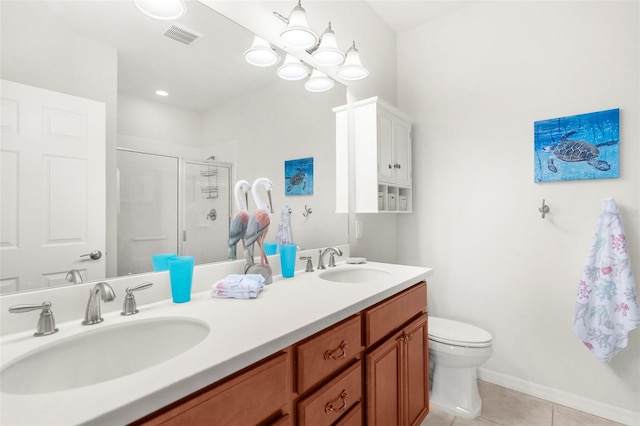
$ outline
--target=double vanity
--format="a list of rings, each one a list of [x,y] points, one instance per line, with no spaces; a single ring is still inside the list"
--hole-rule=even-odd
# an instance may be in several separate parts
[[[1,423],[6,425],[135,424],[165,424],[206,419],[213,424],[222,424],[233,418],[241,423],[300,424],[364,424],[387,424],[383,416],[391,415],[404,425],[425,417],[428,410],[426,279],[431,269],[373,262],[356,265],[340,262],[335,268],[306,272],[298,266],[294,279],[275,276],[273,284],[266,286],[256,299],[215,299],[210,294],[211,285],[240,265],[240,261],[223,265],[196,266],[192,301],[182,304],[171,303],[168,273],[157,273],[110,281],[118,297],[113,303],[102,303],[103,323],[81,326],[82,315],[73,318],[67,312],[71,300],[86,298],[90,284],[30,294],[32,299],[47,294],[60,331],[49,336],[33,337],[38,314],[7,314],[8,304],[24,303],[29,294],[2,297],[2,320],[17,320],[19,329],[2,326]],[[136,293],[139,314],[120,316],[125,288],[144,281],[154,281],[153,287]],[[389,398],[389,380],[395,378],[397,385],[390,395],[398,401],[391,412],[383,401]],[[27,330],[24,315],[33,325]]]

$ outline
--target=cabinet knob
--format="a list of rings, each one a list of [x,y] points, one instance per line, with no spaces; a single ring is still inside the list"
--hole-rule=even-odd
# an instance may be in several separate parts
[[[388,168],[391,169],[392,167],[391,163],[390,165],[389,163]]]

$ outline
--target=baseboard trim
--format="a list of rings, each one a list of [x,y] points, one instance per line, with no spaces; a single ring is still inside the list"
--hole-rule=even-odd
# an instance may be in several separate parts
[[[478,379],[501,386],[536,397],[594,415],[627,425],[640,425],[640,412],[636,412],[607,404],[594,400],[546,386],[535,383],[484,368],[477,368]]]

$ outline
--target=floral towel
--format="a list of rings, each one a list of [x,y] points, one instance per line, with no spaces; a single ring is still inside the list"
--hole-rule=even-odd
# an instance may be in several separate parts
[[[285,205],[281,212],[281,217],[276,236],[276,240],[277,244],[281,245],[288,244],[292,244],[291,228],[290,223],[290,210],[288,205]]]
[[[627,333],[640,325],[640,310],[637,300],[636,286],[631,267],[622,220],[614,199],[604,199],[582,277],[579,283],[573,323],[573,331],[601,362],[609,362],[616,353],[627,346]]]

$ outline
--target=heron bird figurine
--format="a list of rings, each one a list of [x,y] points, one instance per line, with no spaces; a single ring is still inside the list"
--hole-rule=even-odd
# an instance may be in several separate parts
[[[243,241],[245,249],[245,254],[248,264],[245,270],[246,274],[255,272],[260,273],[265,277],[265,284],[271,283],[271,269],[263,248],[263,243],[266,238],[271,220],[272,211],[271,191],[273,184],[268,178],[257,178],[251,186],[251,191],[257,209],[250,215],[244,237]],[[253,254],[253,244],[257,243],[260,254],[260,265],[254,265]],[[264,186],[268,195],[269,204],[267,204],[258,192],[258,186]]]
[[[246,180],[240,180],[235,184],[234,191],[234,196],[236,207],[236,209],[230,221],[229,237],[228,242],[228,258],[234,260],[236,259],[236,251],[237,243],[244,238],[249,219],[248,206],[248,192],[251,187]]]

